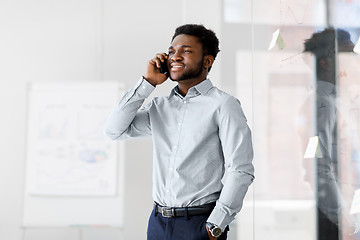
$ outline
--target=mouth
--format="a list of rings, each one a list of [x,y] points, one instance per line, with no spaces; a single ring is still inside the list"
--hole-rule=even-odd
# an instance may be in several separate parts
[[[177,64],[171,64],[170,68],[171,68],[172,71],[178,71],[186,67],[185,66],[185,65],[180,64],[176,63]]]

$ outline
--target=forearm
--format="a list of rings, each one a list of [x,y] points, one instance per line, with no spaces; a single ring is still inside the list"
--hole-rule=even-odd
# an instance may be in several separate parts
[[[230,172],[227,176],[225,183],[215,207],[207,221],[215,224],[219,226],[223,230],[234,220],[235,216],[241,209],[243,204],[243,200],[247,192],[248,188],[252,183],[254,178],[251,174],[243,172]]]
[[[132,125],[138,125],[137,129],[147,128],[148,122],[147,115],[146,111],[139,111],[140,108],[145,100],[150,94],[153,90],[155,88],[144,79],[140,79],[135,86],[124,95],[107,120],[105,126],[105,134],[112,139],[123,138],[129,136],[135,136],[139,134],[132,130]]]

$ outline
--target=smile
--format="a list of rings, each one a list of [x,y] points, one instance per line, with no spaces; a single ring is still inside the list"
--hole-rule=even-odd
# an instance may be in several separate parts
[[[175,64],[173,65],[171,65],[171,69],[174,71],[182,69],[186,66],[183,65]]]

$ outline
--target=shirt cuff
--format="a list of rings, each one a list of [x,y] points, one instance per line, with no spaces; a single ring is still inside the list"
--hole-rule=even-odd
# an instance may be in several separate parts
[[[234,219],[234,218],[230,216],[219,208],[217,204],[215,207],[207,220],[207,222],[212,223],[216,225],[221,228],[222,231],[224,231],[227,225],[228,226]]]
[[[141,77],[137,85],[136,92],[141,96],[145,98],[146,98],[154,91],[155,87],[151,84],[143,77]]]

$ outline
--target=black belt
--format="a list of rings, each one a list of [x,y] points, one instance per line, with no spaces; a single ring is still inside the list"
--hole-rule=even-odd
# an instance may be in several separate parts
[[[188,207],[171,207],[161,206],[155,202],[154,207],[156,213],[160,213],[163,217],[181,217],[186,216],[186,211],[188,216],[199,215],[206,214],[211,212],[215,206],[215,202],[211,203],[198,206]]]

